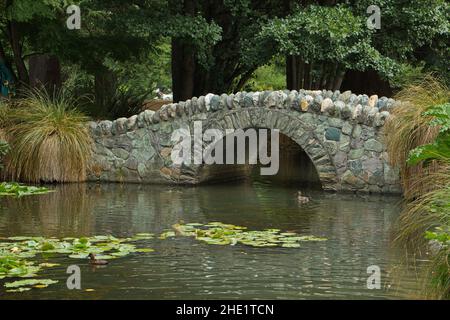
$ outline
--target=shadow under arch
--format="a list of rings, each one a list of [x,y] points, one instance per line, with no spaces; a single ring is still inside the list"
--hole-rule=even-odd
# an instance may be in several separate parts
[[[217,129],[223,132],[226,130],[244,130],[249,128],[262,129],[279,130],[281,137],[285,136],[289,140],[295,143],[302,151],[306,156],[304,160],[309,159],[312,165],[310,169],[316,173],[323,190],[332,190],[334,191],[338,189],[337,182],[338,180],[336,168],[326,147],[316,135],[314,130],[319,123],[308,123],[290,115],[281,109],[245,108],[241,108],[220,117],[213,114],[203,121],[203,132],[209,129]],[[207,182],[217,178],[217,172],[221,171],[220,176],[225,177],[229,176],[234,173],[240,176],[249,175],[251,170],[247,164],[239,167],[231,165],[224,171],[224,165],[210,165],[204,164],[196,167],[197,176],[200,177],[200,182]],[[209,147],[215,147],[212,145],[205,145],[204,148]]]

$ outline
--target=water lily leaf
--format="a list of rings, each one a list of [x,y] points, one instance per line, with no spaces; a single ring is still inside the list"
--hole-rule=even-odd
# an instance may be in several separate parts
[[[138,237],[153,237],[153,234],[149,233],[139,233],[134,236]]]
[[[41,267],[50,268],[58,266],[60,266],[60,264],[56,263],[42,263],[38,265]]]
[[[118,251],[120,252],[115,252],[111,253],[112,256],[117,257],[122,257],[130,254],[129,252],[125,251]]]
[[[167,232],[163,232],[159,237],[159,239],[163,240],[171,237],[175,237],[176,236],[174,231],[165,231]]]
[[[54,284],[59,282],[57,280],[45,279],[27,279],[25,280],[20,280],[8,283],[5,283],[4,287],[9,288],[15,288],[28,286],[43,285],[48,285]]]
[[[282,244],[282,247],[287,248],[297,248],[301,247],[300,244],[296,243],[286,243]]]
[[[8,237],[7,239],[14,241],[19,241],[32,240],[32,237],[18,236],[14,236],[16,237]]]
[[[21,288],[13,289],[6,290],[7,293],[19,293],[29,291],[31,290],[31,288],[25,287],[26,288],[22,287]]]
[[[101,260],[109,260],[114,259],[117,257],[110,255],[99,255],[95,257],[96,259]]]
[[[87,258],[89,254],[87,253],[78,253],[80,254],[75,254],[69,255],[69,258],[78,259],[85,259]]]
[[[149,248],[139,248],[141,249],[136,249],[135,252],[146,253],[154,252],[156,250]]]

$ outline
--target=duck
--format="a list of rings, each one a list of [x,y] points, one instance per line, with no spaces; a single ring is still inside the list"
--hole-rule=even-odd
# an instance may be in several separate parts
[[[309,197],[303,196],[301,191],[298,191],[298,195],[297,199],[300,205],[301,204],[305,204],[309,203],[310,199]]]
[[[107,265],[109,262],[105,260],[99,260],[95,258],[95,254],[91,253],[88,256],[88,257],[90,260],[90,264],[95,265]]]

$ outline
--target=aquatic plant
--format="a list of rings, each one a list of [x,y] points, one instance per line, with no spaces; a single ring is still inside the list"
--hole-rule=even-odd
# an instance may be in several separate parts
[[[58,266],[57,264],[45,262],[38,264],[34,261],[29,261],[39,255],[43,257],[49,259],[55,255],[65,255],[73,259],[86,259],[90,253],[95,253],[98,259],[114,259],[126,256],[132,253],[144,253],[153,252],[154,250],[150,248],[137,248],[133,242],[144,240],[152,239],[154,235],[147,233],[139,233],[132,237],[126,238],[118,238],[111,236],[98,236],[75,238],[68,237],[62,239],[52,238],[19,236],[6,238],[2,238],[0,242],[0,279],[9,278],[28,278],[30,279],[4,283],[5,288],[10,288],[9,292],[21,292],[30,290],[32,288],[43,288],[57,282],[49,279],[35,279],[43,268],[50,268]]]
[[[26,93],[24,98],[18,101],[16,107],[11,109],[8,116],[8,124],[7,131],[10,138],[11,150],[7,168],[8,173],[15,180],[37,183],[42,182],[77,182],[86,180],[86,171],[90,162],[92,140],[86,127],[86,121],[89,119],[76,109],[77,101],[68,96],[63,92],[55,93],[52,97],[45,91],[33,90]]]
[[[20,197],[28,195],[33,195],[44,194],[48,193],[52,191],[45,187],[27,186],[17,183],[12,183],[4,182],[0,184],[0,196],[13,196]]]
[[[448,87],[441,81],[432,75],[427,75],[419,82],[411,84],[399,92],[394,99],[403,102],[391,111],[391,116],[384,127],[385,140],[392,165],[398,166],[400,170],[403,189],[405,198],[412,199],[434,189],[431,180],[427,180],[429,173],[439,170],[439,164],[431,164],[425,167],[420,163],[413,164],[408,165],[407,161],[410,156],[411,150],[434,141],[439,133],[439,127],[430,125],[434,115],[425,113],[435,106],[442,105],[450,101],[450,92]],[[426,179],[428,183],[416,183],[417,176],[421,177],[422,182]]]
[[[193,237],[197,240],[210,244],[217,245],[233,245],[241,244],[254,247],[273,247],[296,248],[301,247],[300,243],[306,241],[325,241],[328,239],[311,236],[301,236],[293,232],[282,232],[278,229],[268,229],[261,231],[247,231],[245,227],[237,226],[230,224],[226,224],[219,222],[213,222],[206,224],[191,223],[187,224],[177,224],[173,225],[174,232],[170,232],[163,233],[164,238],[177,235],[189,237]]]

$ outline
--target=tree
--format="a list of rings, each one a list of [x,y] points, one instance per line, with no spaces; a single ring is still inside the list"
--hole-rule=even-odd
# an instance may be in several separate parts
[[[260,35],[275,42],[279,52],[288,56],[286,70],[288,89],[311,89],[324,88],[334,90],[339,89],[348,70],[365,72],[373,71],[387,79],[393,76],[397,69],[398,63],[414,58],[415,49],[431,44],[434,39],[448,32],[448,4],[442,0],[413,1],[391,0],[357,0],[350,3],[346,1],[301,1],[299,5],[289,1],[285,1],[285,9],[291,11],[285,17],[272,19],[262,30]],[[378,5],[381,9],[382,25],[381,30],[369,30],[366,26],[367,15],[366,10],[369,5]]]

